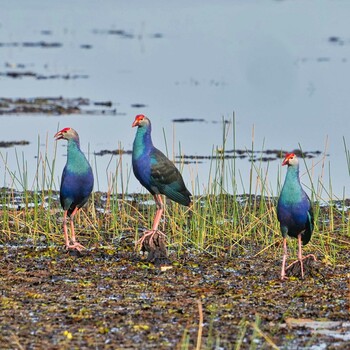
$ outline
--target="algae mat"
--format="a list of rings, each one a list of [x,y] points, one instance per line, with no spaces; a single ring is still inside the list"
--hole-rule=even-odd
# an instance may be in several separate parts
[[[349,252],[344,253],[344,265],[332,267],[320,262],[310,266],[305,281],[293,278],[283,282],[279,281],[280,257],[264,255],[255,258],[253,253],[239,253],[234,257],[214,258],[208,255],[188,253],[181,256],[169,255],[173,262],[169,268],[161,268],[145,262],[133,252],[115,247],[105,247],[88,250],[79,256],[72,255],[59,247],[29,247],[3,246],[0,267],[1,290],[0,301],[0,349],[191,349],[201,345],[201,349],[303,349],[334,349],[350,347],[349,332]],[[201,344],[197,343],[198,331],[200,335]]]

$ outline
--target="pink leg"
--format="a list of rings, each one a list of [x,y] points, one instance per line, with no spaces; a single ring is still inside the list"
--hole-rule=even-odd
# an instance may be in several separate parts
[[[70,243],[67,230],[67,214],[68,210],[64,211],[63,226],[65,242],[66,247],[67,247],[71,244]]]
[[[70,217],[70,227],[71,229],[72,245],[69,240],[67,231],[66,222],[67,211],[65,211],[64,222],[64,229],[66,244],[66,249],[75,249],[79,251],[86,249],[85,247],[76,241],[74,226],[74,219],[75,215],[79,209],[77,206],[72,213]]]
[[[298,237],[298,261],[300,262],[301,274],[303,280],[304,277],[304,273],[302,253],[302,245],[301,234],[299,234]]]
[[[163,212],[163,208],[164,206],[162,200],[161,195],[158,194],[154,196],[156,202],[157,208],[157,210],[152,228],[152,231],[157,231],[158,229],[159,223]]]
[[[137,241],[135,245],[135,250],[138,246],[142,247],[145,238],[149,237],[149,245],[152,246],[153,244],[153,237],[157,232],[162,235],[165,236],[165,234],[158,230],[158,227],[162,216],[163,210],[164,205],[163,204],[162,199],[160,194],[155,194],[154,197],[156,203],[157,209],[156,213],[152,227],[152,229],[144,232],[143,236]]]
[[[288,255],[287,248],[287,239],[285,238],[283,238],[283,251],[284,249],[283,256],[282,265],[281,276],[281,280],[284,280],[285,278],[285,271],[286,259]]]
[[[309,257],[311,257],[315,260],[313,261],[317,261],[316,257],[312,254],[310,254],[304,257],[302,255],[302,236],[300,233],[298,236],[298,260],[290,264],[286,269],[288,269],[293,265],[298,262],[300,263],[301,273],[302,280],[304,277],[304,273],[303,260]]]

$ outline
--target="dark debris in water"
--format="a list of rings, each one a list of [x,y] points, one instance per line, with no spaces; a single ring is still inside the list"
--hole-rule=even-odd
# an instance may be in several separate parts
[[[93,32],[94,34],[103,35],[109,35],[118,37],[124,39],[133,39],[135,38],[140,39],[144,36],[141,34],[136,35],[130,31],[129,31],[122,29],[94,29]],[[157,32],[155,33],[151,33],[146,36],[150,38],[153,39],[160,39],[164,37],[165,36],[161,33]]]
[[[135,108],[143,108],[147,107],[147,105],[142,103],[135,103],[130,105],[132,106],[130,107]]]
[[[125,38],[130,39],[134,38],[134,34],[122,29],[94,29],[93,32],[94,34],[105,35],[113,35],[118,36],[122,38]]]
[[[14,78],[15,79],[20,78],[24,78],[28,77],[33,78],[38,80],[59,79],[69,80],[82,79],[88,79],[89,77],[88,75],[84,74],[58,74],[46,75],[38,73],[36,73],[32,71],[8,71],[4,72],[0,72],[0,77]]]
[[[45,30],[41,30],[40,32],[42,35],[46,35],[49,36],[53,34],[54,33],[50,30],[44,29]]]
[[[90,44],[82,44],[81,43],[80,48],[85,49],[91,49],[94,47]]]
[[[346,40],[338,36],[337,36],[333,35],[335,36],[331,36],[328,38],[328,42],[334,45],[337,45],[342,46],[347,42],[349,43],[350,41],[348,40]]]
[[[51,42],[43,41],[39,41],[37,42],[0,42],[0,48],[3,47],[15,47],[34,48],[43,48],[47,49],[48,48],[59,48],[63,46],[63,44],[59,42]]]
[[[227,159],[246,159],[252,162],[268,162],[283,159],[287,152],[282,150],[278,150],[252,151],[240,149],[232,150],[219,150],[218,148],[216,154],[208,155],[184,155],[176,156],[174,163],[179,164],[198,164],[202,163],[207,160],[218,159],[218,160]],[[93,153],[98,156],[111,155],[132,154],[132,150],[115,149],[117,150],[103,150]],[[310,159],[318,156],[323,153],[320,151],[308,151],[302,152],[296,149],[291,152],[296,153],[298,157]]]
[[[127,154],[131,155],[133,151],[129,150],[115,149],[117,150],[102,150],[98,152],[94,152],[94,155],[102,156],[107,155],[118,155]]]
[[[49,97],[37,97],[33,98],[20,98],[16,99],[6,98],[0,98],[0,115],[19,114],[42,114],[51,115],[74,114],[113,115],[118,114],[111,102],[101,102],[91,101],[90,99],[78,97],[79,98]]]
[[[197,122],[205,122],[205,119],[199,118],[176,118],[178,119],[173,119],[172,122],[176,123],[180,123]]]
[[[28,145],[31,143],[28,141],[22,140],[20,141],[0,141],[0,148],[7,148],[15,146],[23,146]]]
[[[199,161],[215,159],[247,159],[252,162],[266,162],[278,160],[283,159],[287,152],[283,150],[276,150],[254,151],[246,150],[242,149],[230,150],[222,150],[218,149],[216,153],[211,155],[186,155],[176,156],[177,161],[180,163],[185,162],[196,163]],[[294,153],[301,158],[305,158],[309,159],[314,158],[322,154],[322,151],[308,151],[302,152],[297,149],[292,151]]]

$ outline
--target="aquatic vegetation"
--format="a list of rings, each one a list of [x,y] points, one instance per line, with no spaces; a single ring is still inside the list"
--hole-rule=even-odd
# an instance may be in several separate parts
[[[38,148],[36,179],[28,179],[25,159],[17,156],[17,169],[9,169],[5,156],[0,157],[13,186],[0,189],[1,235],[2,252],[0,268],[1,291],[0,310],[4,321],[0,327],[0,344],[9,344],[10,348],[25,348],[29,346],[41,348],[113,348],[116,343],[125,348],[157,345],[159,349],[173,348],[230,349],[279,348],[290,349],[334,342],[334,328],[323,334],[304,325],[300,319],[318,321],[338,321],[336,328],[338,336],[348,331],[349,248],[350,238],[350,199],[325,198],[331,191],[321,180],[309,189],[315,216],[315,230],[311,241],[305,248],[305,254],[313,252],[319,261],[308,264],[305,260],[305,278],[303,282],[292,274],[286,283],[279,280],[282,244],[276,212],[277,196],[281,187],[271,188],[261,162],[251,162],[250,179],[257,178],[258,187],[251,182],[245,193],[229,192],[228,188],[234,188],[241,175],[233,158],[218,157],[211,159],[210,180],[203,190],[195,174],[190,185],[194,203],[191,209],[170,201],[166,202],[164,219],[160,222],[161,230],[167,233],[167,245],[170,264],[159,268],[134,251],[134,244],[151,224],[155,213],[155,204],[149,193],[128,193],[128,178],[120,170],[127,154],[119,153],[115,176],[111,179],[109,192],[94,192],[88,204],[76,215],[77,235],[87,250],[81,253],[66,252],[62,244],[62,210],[59,204],[57,174],[62,170],[55,167],[56,154],[41,153]],[[222,150],[227,148],[225,139],[229,132],[236,132],[225,122]],[[290,259],[296,258],[297,244],[291,241]],[[345,343],[347,338],[338,338],[339,345]],[[95,168],[95,177],[102,176]]]

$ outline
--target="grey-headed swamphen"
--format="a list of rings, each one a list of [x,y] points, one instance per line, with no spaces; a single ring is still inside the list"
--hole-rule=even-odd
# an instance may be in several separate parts
[[[77,242],[74,229],[74,219],[75,215],[80,208],[85,205],[92,191],[94,180],[91,166],[80,148],[79,136],[75,130],[71,128],[64,128],[56,133],[54,137],[57,140],[63,139],[68,141],[67,152],[67,161],[62,174],[60,190],[60,200],[64,213],[63,226],[65,241],[65,245],[67,249],[75,249],[80,251],[86,247]],[[70,217],[71,238],[69,238],[67,230],[67,216]]]
[[[162,194],[176,202],[185,206],[191,206],[191,194],[187,189],[185,185],[181,174],[174,164],[160,151],[153,146],[151,135],[151,122],[145,115],[137,115],[131,127],[138,127],[133,146],[132,159],[133,171],[136,177],[139,181],[154,197],[156,203],[157,209],[152,228],[151,230],[145,232],[143,236],[136,244],[142,245],[146,237],[149,237],[149,243],[151,246],[153,237],[156,232],[163,234],[158,229],[159,224],[163,211]]]
[[[297,156],[293,153],[287,153],[282,164],[288,166],[286,177],[277,205],[277,216],[280,223],[280,227],[283,238],[283,249],[284,249],[281,274],[281,280],[285,279],[286,271],[288,269],[293,265],[298,262],[300,263],[301,277],[304,278],[303,260],[308,257],[311,257],[316,260],[315,256],[311,254],[305,257],[302,256],[302,244],[305,245],[310,241],[314,226],[314,221],[313,212],[310,200],[301,185],[299,177],[299,164]],[[287,235],[298,239],[298,260],[292,263],[286,269],[287,247]]]

